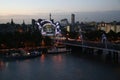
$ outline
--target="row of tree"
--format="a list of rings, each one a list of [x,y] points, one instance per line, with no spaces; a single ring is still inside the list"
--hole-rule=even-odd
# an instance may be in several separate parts
[[[19,33],[21,32],[7,33],[0,33],[0,48],[13,48],[28,47],[32,47],[41,46],[42,42],[43,41],[44,41],[44,45],[46,46],[50,46],[53,45],[53,41],[50,37],[46,36],[42,36],[40,32],[38,31],[33,31],[35,32],[30,33],[32,32],[27,32]],[[91,31],[84,33],[86,32],[82,32],[83,38],[84,40],[95,41],[101,41],[102,36],[103,32],[106,36],[108,41],[115,41],[119,40],[120,42],[120,32],[116,33],[115,32],[111,30],[109,33],[105,33],[105,32],[101,30],[97,30],[95,31]],[[64,31],[62,34],[67,37],[77,39],[80,35],[80,33],[78,32],[68,32]]]
[[[111,30],[107,33],[103,32],[105,31],[99,30],[95,30],[97,31],[94,31],[86,33],[85,34],[87,40],[100,41],[101,41],[103,33],[104,34],[105,34],[108,41],[116,41],[120,39],[120,32],[116,33],[115,32]]]
[[[78,33],[80,32],[65,32],[66,36],[67,37],[71,38],[76,39],[80,36],[81,33],[82,35],[84,39],[84,40],[95,41],[101,41],[102,37],[102,34],[105,34],[107,38],[108,41],[115,41],[120,40],[120,32],[116,33],[115,32],[111,30],[107,33],[105,33],[105,31],[100,30],[96,30],[94,31],[84,32]]]
[[[51,45],[51,41],[52,41],[50,37],[45,36],[44,38],[39,31],[33,31],[35,32],[30,33],[32,32],[26,32],[22,33],[18,32],[10,33],[3,33],[5,34],[0,33],[0,48],[15,48],[26,47],[41,46],[41,43],[43,39],[45,43],[45,45]]]

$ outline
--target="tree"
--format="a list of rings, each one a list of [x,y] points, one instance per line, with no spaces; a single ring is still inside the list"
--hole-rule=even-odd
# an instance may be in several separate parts
[[[117,34],[112,30],[110,30],[107,34],[108,40],[113,41],[117,40]]]
[[[100,41],[101,39],[102,34],[106,32],[102,31],[103,30],[95,30],[97,31],[92,31],[85,33],[85,35],[87,39],[87,40],[91,40],[96,41],[94,40]]]

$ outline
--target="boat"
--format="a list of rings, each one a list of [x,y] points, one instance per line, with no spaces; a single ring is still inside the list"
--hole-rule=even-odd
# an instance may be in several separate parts
[[[72,51],[69,49],[64,48],[66,47],[62,48],[57,48],[55,47],[51,49],[48,49],[47,53],[49,54],[53,54],[64,53],[70,53]]]
[[[8,52],[4,54],[1,58],[4,60],[21,60],[33,58],[41,56],[42,53],[38,51],[34,51],[28,52],[27,53],[23,50],[9,50]]]

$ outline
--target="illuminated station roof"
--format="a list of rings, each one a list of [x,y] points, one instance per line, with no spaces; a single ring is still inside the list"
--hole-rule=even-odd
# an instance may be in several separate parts
[[[58,22],[57,23],[53,23],[53,21],[49,20],[42,20],[42,19],[38,21],[37,24],[39,26],[39,30],[40,30],[42,35],[45,36],[52,36],[61,35],[61,33],[60,26]]]

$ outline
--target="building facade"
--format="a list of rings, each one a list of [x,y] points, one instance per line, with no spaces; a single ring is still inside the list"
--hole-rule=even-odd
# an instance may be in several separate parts
[[[71,24],[75,24],[75,14],[71,14]]]
[[[102,22],[98,24],[98,29],[105,31],[107,33],[111,30],[117,33],[120,32],[120,22],[114,22],[108,23]]]

